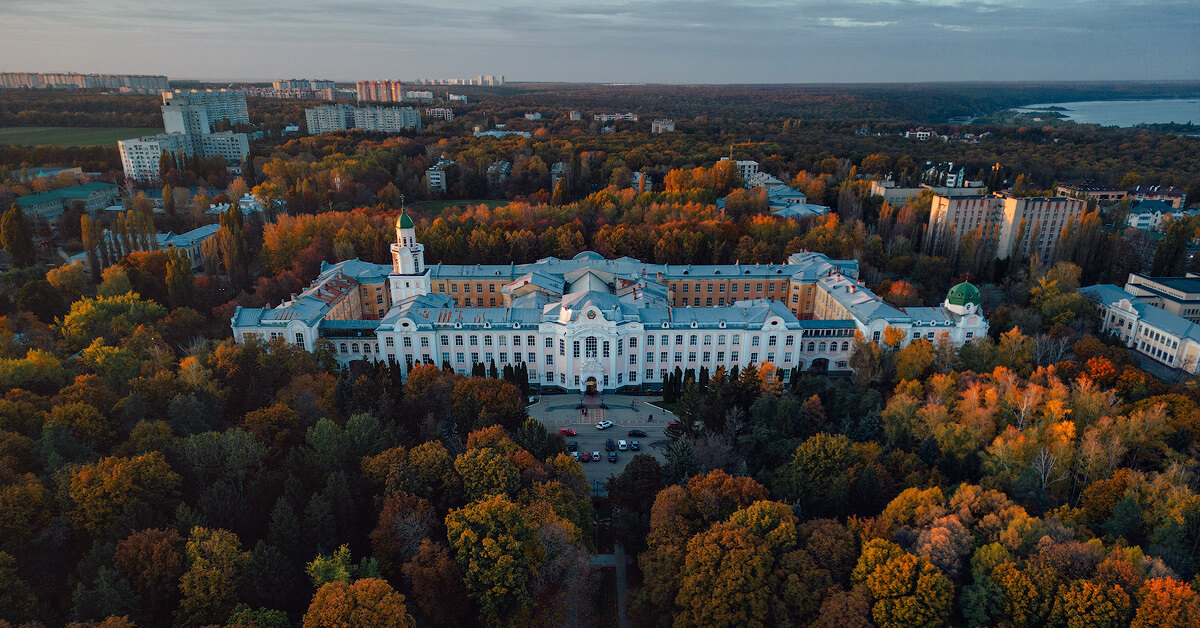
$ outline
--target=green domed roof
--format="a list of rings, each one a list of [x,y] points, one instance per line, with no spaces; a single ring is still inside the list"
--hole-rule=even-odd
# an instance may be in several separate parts
[[[410,216],[407,214],[406,210],[402,210],[402,212],[397,221],[397,227],[401,229],[409,229],[414,228],[414,223]]]
[[[973,285],[967,282],[963,282],[952,287],[949,291],[947,297],[947,301],[952,305],[961,306],[971,302],[977,306],[981,305],[981,296],[979,290]]]

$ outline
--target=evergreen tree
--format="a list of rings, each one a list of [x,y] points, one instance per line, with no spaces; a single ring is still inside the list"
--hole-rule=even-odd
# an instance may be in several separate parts
[[[0,220],[0,243],[12,258],[14,266],[25,267],[33,266],[36,262],[36,251],[34,247],[32,229],[19,205],[14,203]]]

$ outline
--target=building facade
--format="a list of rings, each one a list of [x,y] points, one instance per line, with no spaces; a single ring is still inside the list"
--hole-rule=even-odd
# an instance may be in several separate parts
[[[398,133],[408,129],[421,129],[421,120],[419,111],[410,107],[355,107],[348,105],[326,105],[305,109],[306,121],[309,133],[314,134],[355,129],[371,132]]]
[[[567,260],[548,258],[522,265],[427,265],[410,216],[400,214],[390,267],[353,260],[323,267],[319,278],[303,293],[275,308],[238,308],[230,321],[236,341],[279,338],[313,351],[321,339],[330,342],[338,361],[387,360],[402,365],[406,373],[417,364],[443,365],[465,374],[476,364],[527,365],[531,382],[544,388],[574,391],[658,388],[673,370],[773,364],[779,370],[847,371],[856,338],[878,341],[889,326],[903,332],[906,343],[918,339],[959,345],[987,334],[988,324],[981,311],[978,290],[966,283],[954,287],[941,306],[903,309],[890,306],[857,281],[857,261],[835,261],[814,253],[795,253],[786,264],[683,266],[644,263],[633,258],[608,259],[588,251]]]
[[[1115,335],[1129,348],[1166,366],[1192,374],[1200,373],[1200,325],[1149,303],[1145,298],[1139,297],[1112,284],[1099,284],[1079,289],[1081,293],[1093,301],[1099,310],[1102,318],[1102,329]]]
[[[249,124],[244,92],[212,89],[164,92],[162,110],[165,133],[119,141],[118,146],[126,178],[149,183],[158,179],[161,158],[164,151],[176,156],[224,157],[233,172],[240,172],[240,167],[249,151],[249,143],[247,134],[228,131],[212,132],[213,125],[218,121],[227,121],[231,124]]]
[[[82,74],[72,73],[46,73],[4,72],[0,75],[0,88],[98,89],[111,89],[131,93],[155,94],[168,89],[168,77],[159,75]]]
[[[1003,194],[988,196],[954,193],[950,194],[935,194],[932,198],[929,222],[931,235],[928,241],[932,250],[941,247],[956,247],[966,234],[977,233],[981,238],[995,242],[995,255],[997,259],[1008,259],[1015,254],[1019,257],[1037,257],[1047,263],[1068,221],[1080,218],[1085,208],[1084,200],[1063,197],[1014,197]]]
[[[120,198],[119,189],[116,185],[102,182],[91,182],[63,188],[42,193],[17,197],[16,202],[30,219],[44,219],[52,224],[57,223],[61,218],[66,208],[76,202],[80,202],[85,212],[93,215],[114,203]]]
[[[1140,301],[1157,307],[1195,323],[1200,323],[1200,274],[1190,273],[1183,277],[1153,277],[1139,273],[1131,273],[1123,289]]]

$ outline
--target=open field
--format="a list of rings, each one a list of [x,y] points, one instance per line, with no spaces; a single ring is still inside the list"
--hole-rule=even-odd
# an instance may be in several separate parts
[[[8,144],[29,146],[48,145],[73,146],[116,146],[118,140],[163,132],[161,128],[86,127],[10,127],[0,129],[0,144]]]

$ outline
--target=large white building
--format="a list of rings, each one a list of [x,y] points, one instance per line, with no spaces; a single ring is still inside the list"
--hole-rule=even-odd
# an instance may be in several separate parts
[[[1137,296],[1112,284],[1099,284],[1080,289],[1081,293],[1097,304],[1103,320],[1102,329],[1119,337],[1127,347],[1168,367],[1182,370],[1191,374],[1200,373],[1200,324],[1151,304],[1153,297]]]
[[[409,107],[355,107],[348,105],[327,105],[305,109],[308,133],[315,134],[353,129],[373,132],[398,133],[407,129],[421,129],[420,111]]]
[[[1014,253],[1019,257],[1037,257],[1044,263],[1048,262],[1063,230],[1070,219],[1078,219],[1086,209],[1083,200],[1063,197],[1014,197],[1002,194],[987,196],[954,193],[933,195],[929,223],[931,237],[927,240],[932,248],[943,244],[955,248],[964,236],[973,232],[996,241],[996,259],[1009,259]]]
[[[125,176],[129,179],[148,182],[158,180],[161,155],[165,151],[173,155],[212,157],[221,156],[236,170],[240,167],[249,151],[248,135],[230,131],[212,132],[215,122],[222,120],[235,124],[249,122],[244,92],[223,90],[184,91],[177,90],[173,92],[163,92],[162,113],[165,133],[118,141]]]
[[[476,364],[527,365],[531,382],[545,388],[577,391],[657,388],[673,370],[773,364],[780,370],[847,371],[856,336],[877,342],[889,326],[904,332],[905,341],[947,339],[957,346],[986,334],[989,324],[980,310],[979,291],[969,284],[954,286],[941,306],[900,309],[887,304],[859,283],[857,261],[835,261],[816,253],[793,254],[786,264],[678,265],[650,264],[626,257],[610,260],[588,251],[569,259],[545,258],[527,265],[427,265],[410,216],[403,212],[397,221],[391,266],[352,260],[322,267],[321,275],[305,292],[273,308],[238,308],[230,321],[236,341],[280,338],[313,351],[319,339],[329,341],[338,360],[344,363],[359,359],[395,361],[407,371],[417,364],[445,365],[465,374]]]

